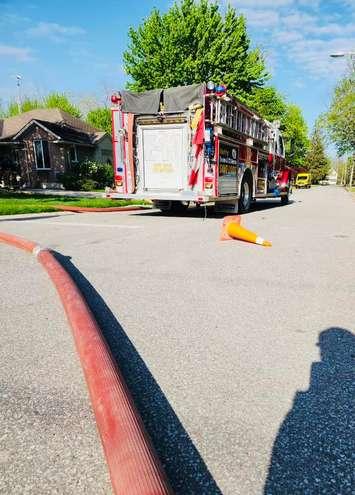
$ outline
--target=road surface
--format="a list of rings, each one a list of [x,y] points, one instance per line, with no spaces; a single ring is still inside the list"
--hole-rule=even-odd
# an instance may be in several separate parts
[[[0,267],[1,271],[0,288],[0,433],[0,494],[54,494],[107,495],[112,493],[109,478],[86,387],[69,329],[58,297],[47,275],[32,255],[9,246],[0,244]]]
[[[354,332],[355,203],[353,197],[342,189],[334,187],[317,187],[295,191],[290,205],[282,207],[272,201],[259,203],[254,211],[242,216],[243,225],[274,243],[271,249],[235,241],[219,242],[222,219],[214,217],[203,218],[203,211],[189,212],[183,217],[167,217],[154,212],[25,215],[11,219],[1,218],[0,229],[32,239],[53,248],[80,285],[101,325],[114,355],[122,369],[177,494],[235,495],[340,493],[351,494],[352,473],[349,456],[351,451],[350,418],[352,358],[355,354]],[[8,248],[1,247],[1,260],[6,249],[6,265],[12,264]],[[62,359],[67,360],[67,350],[63,350]]]

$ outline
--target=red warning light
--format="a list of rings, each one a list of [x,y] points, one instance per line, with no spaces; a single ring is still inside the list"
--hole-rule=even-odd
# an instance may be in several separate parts
[[[121,101],[121,96],[118,94],[113,94],[111,97],[111,102],[114,104],[119,104]]]

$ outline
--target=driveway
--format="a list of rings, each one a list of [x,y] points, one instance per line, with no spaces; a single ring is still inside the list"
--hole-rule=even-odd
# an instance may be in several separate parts
[[[254,211],[241,217],[243,225],[274,243],[272,249],[235,241],[219,242],[221,218],[204,217],[203,211],[191,212],[181,217],[165,217],[156,212],[34,215],[0,219],[0,230],[23,236],[51,247],[79,283],[104,331],[112,351],[120,365],[177,494],[211,494],[245,495],[306,493],[351,494],[351,458],[350,414],[351,354],[355,355],[354,332],[355,207],[352,197],[342,189],[333,186],[295,191],[291,205],[280,207],[273,201],[259,203]]]

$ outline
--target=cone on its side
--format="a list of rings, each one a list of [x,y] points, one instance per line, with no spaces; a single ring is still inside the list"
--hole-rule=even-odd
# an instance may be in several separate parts
[[[224,218],[220,240],[229,240],[236,239],[260,245],[267,247],[271,247],[272,243],[266,240],[259,236],[255,233],[247,229],[240,225],[240,216],[230,216]]]
[[[224,217],[222,227],[220,238],[221,241],[227,240],[231,240],[233,239],[227,232],[227,228],[230,223],[240,224],[241,219],[240,215],[230,215],[232,216],[228,216]]]

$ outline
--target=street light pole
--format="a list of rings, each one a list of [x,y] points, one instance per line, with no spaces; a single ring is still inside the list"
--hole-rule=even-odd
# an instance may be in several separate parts
[[[346,59],[351,73],[354,74],[355,70],[355,51],[350,51],[348,52],[339,52],[330,54],[330,57],[335,58],[344,58]]]
[[[334,53],[330,54],[330,57],[335,58],[344,58],[347,60],[348,66],[350,70],[350,76],[352,79],[355,75],[355,51],[351,51],[347,52],[342,52]],[[349,162],[350,168],[349,187],[352,187],[354,172],[355,160],[352,156],[350,164]],[[346,166],[345,181],[344,180],[346,186],[347,166],[346,164]]]
[[[18,90],[17,93],[17,101],[19,115],[21,112],[21,84],[22,76],[20,75],[16,75],[17,85]]]

